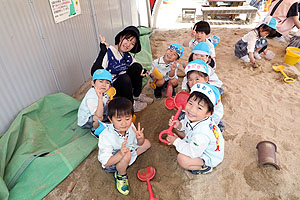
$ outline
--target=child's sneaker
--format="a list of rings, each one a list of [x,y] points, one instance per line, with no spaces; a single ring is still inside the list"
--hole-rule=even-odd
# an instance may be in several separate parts
[[[196,175],[201,174],[206,174],[212,172],[213,168],[208,166],[206,166],[200,170],[188,170],[189,172]]]
[[[162,97],[162,88],[156,88],[154,91],[154,95],[156,99],[161,99]]]
[[[240,59],[247,63],[251,62],[250,61],[249,56],[247,55],[240,58]]]
[[[138,112],[146,108],[147,107],[147,103],[142,102],[134,100],[133,109],[134,107],[134,112]]]
[[[261,58],[261,57],[258,52],[254,52],[254,54],[253,54],[255,59],[256,59],[260,60]]]
[[[134,97],[134,100],[147,103],[149,104],[153,103],[154,100],[153,99],[149,97],[144,94],[140,94],[139,97]]]
[[[116,187],[119,193],[121,193],[123,195],[127,195],[129,194],[129,190],[128,177],[127,175],[120,176],[117,171],[114,174],[114,178],[116,183]]]
[[[99,137],[99,136],[95,134],[95,129],[93,127],[91,130],[91,135],[98,139]]]

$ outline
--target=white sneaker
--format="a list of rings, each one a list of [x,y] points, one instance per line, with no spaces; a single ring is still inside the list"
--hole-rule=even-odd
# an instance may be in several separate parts
[[[140,94],[139,97],[134,97],[134,100],[147,103],[149,104],[153,103],[154,100],[153,99],[149,97],[144,94]]]
[[[249,63],[250,61],[249,56],[247,55],[240,58],[240,59],[244,61],[245,62]]]
[[[133,109],[134,107],[134,112],[138,112],[146,108],[147,107],[147,103],[142,102],[134,100]]]
[[[254,52],[254,54],[253,54],[255,59],[256,59],[260,60],[261,58],[260,54],[258,52]]]

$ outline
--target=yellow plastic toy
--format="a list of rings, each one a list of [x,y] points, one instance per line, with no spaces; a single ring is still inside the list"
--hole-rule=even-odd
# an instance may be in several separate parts
[[[160,72],[159,71],[156,67],[154,67],[153,72],[152,72],[154,76],[155,80],[153,80],[150,76],[150,80],[149,85],[150,85],[152,89],[156,89],[156,81],[162,79],[163,77],[162,73]]]
[[[110,87],[107,91],[106,93],[108,94],[110,100],[112,100],[116,93],[116,91],[114,87]]]
[[[287,64],[291,65],[295,65],[299,60],[300,58],[300,49],[295,47],[287,47],[286,50],[286,54],[284,58],[284,62]],[[299,52],[299,54],[295,53],[296,52],[294,51]]]
[[[292,83],[296,81],[292,78],[287,76],[283,71],[285,68],[285,66],[281,65],[277,66],[272,66],[273,70],[277,72],[281,72],[284,76],[286,78],[282,79],[287,83]]]

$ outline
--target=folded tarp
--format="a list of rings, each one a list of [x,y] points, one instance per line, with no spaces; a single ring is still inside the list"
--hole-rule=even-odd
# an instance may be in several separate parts
[[[41,199],[45,196],[57,185],[64,179],[97,147],[97,140],[89,134],[87,134],[89,130],[82,129],[77,126],[77,112],[80,102],[73,98],[62,93],[47,96],[20,112],[6,133],[1,136],[0,141],[0,200],[13,199]]]

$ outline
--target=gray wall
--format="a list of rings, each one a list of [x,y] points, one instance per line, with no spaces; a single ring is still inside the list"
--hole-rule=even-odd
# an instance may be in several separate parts
[[[115,34],[128,25],[138,25],[138,16],[135,4],[135,0],[80,0],[81,14],[77,16],[57,24],[54,21],[48,0],[10,0],[1,2],[0,13],[0,114],[0,134],[5,132],[18,113],[24,108],[43,97],[47,95],[59,92],[63,92],[70,95],[88,79],[90,75],[90,69],[99,51],[99,41],[98,34],[100,33],[104,35],[109,43],[113,44]]]

